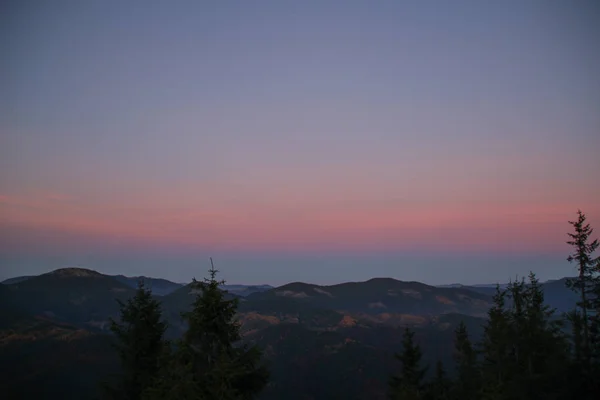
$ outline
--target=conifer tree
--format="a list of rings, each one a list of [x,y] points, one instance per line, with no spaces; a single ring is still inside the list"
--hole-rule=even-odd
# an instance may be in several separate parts
[[[506,307],[506,291],[502,290],[497,285],[495,294],[493,298],[493,305],[488,312],[488,319],[484,327],[484,334],[480,345],[483,357],[481,366],[482,382],[482,394],[484,399],[498,399],[503,398],[506,383],[510,378],[511,372],[510,357],[510,332],[509,317]]]
[[[105,385],[105,396],[114,399],[140,400],[144,390],[152,384],[159,371],[161,355],[165,351],[166,343],[163,336],[167,326],[161,319],[160,303],[153,298],[150,290],[145,287],[143,281],[140,279],[135,295],[124,303],[118,300],[120,308],[120,321],[111,320],[110,328],[117,340],[116,347],[121,361],[122,373],[118,378],[116,385]]]
[[[449,394],[452,383],[450,379],[448,378],[441,359],[436,362],[435,376],[428,386],[426,394],[424,397],[427,400],[445,400],[449,399]]]
[[[572,357],[574,362],[579,365],[583,365],[583,358],[584,360],[583,351],[583,319],[579,310],[575,309],[567,313],[566,313],[565,317],[571,326]]]
[[[452,392],[453,399],[475,400],[479,394],[479,371],[477,363],[477,355],[469,338],[466,326],[462,320],[455,332],[455,356],[457,373]]]
[[[586,215],[579,209],[577,221],[568,221],[573,227],[575,233],[568,233],[571,240],[567,241],[574,249],[567,259],[570,262],[576,262],[578,275],[577,278],[568,280],[566,284],[580,295],[580,300],[577,304],[581,312],[582,322],[582,351],[584,359],[585,367],[589,367],[592,355],[590,345],[590,319],[595,320],[598,316],[589,314],[600,307],[600,293],[598,293],[598,284],[600,269],[600,257],[594,257],[593,255],[600,245],[598,239],[591,240],[593,229],[586,221]]]
[[[427,368],[421,366],[422,353],[419,345],[414,343],[414,332],[407,327],[404,332],[403,337],[403,351],[399,354],[395,354],[395,358],[401,363],[401,371],[399,375],[391,377],[389,382],[391,399],[415,400],[422,399],[424,386],[423,381]]]
[[[555,310],[545,304],[543,290],[535,274],[530,273],[527,287],[521,295],[524,299],[525,317],[524,326],[518,331],[521,348],[520,376],[527,382],[525,390],[529,399],[546,399],[559,398],[563,395],[562,390],[566,384],[564,380],[568,358],[568,344],[563,330],[564,326],[563,321],[555,317]]]
[[[225,282],[216,280],[216,271],[211,260],[210,278],[200,282],[194,280],[193,285],[200,289],[193,303],[192,311],[182,314],[189,327],[179,342],[169,364],[163,371],[156,383],[147,393],[147,399],[208,400],[251,399],[256,397],[266,384],[269,376],[267,369],[261,364],[261,353],[257,348],[241,344],[240,325],[235,319],[238,304],[236,299],[226,299],[224,292],[219,286]]]
[[[572,377],[574,391],[579,391],[581,399],[595,392],[600,392],[600,330],[600,257],[595,257],[594,254],[600,245],[598,239],[592,240],[593,228],[587,223],[585,214],[578,209],[578,217],[576,221],[568,221],[573,227],[574,233],[568,233],[570,240],[566,242],[573,247],[573,251],[566,260],[570,262],[575,262],[577,266],[578,277],[567,280],[567,286],[579,294],[580,299],[577,304],[577,309],[567,315],[572,327],[572,342],[574,349],[574,359]]]
[[[482,374],[484,379],[483,398],[526,400],[564,398],[562,390],[566,385],[565,377],[568,349],[560,321],[554,317],[554,311],[545,305],[543,292],[535,274],[530,274],[528,284],[523,280],[511,282],[504,291],[498,290],[495,299],[495,304],[490,311],[490,318],[486,327],[482,344],[483,354]]]

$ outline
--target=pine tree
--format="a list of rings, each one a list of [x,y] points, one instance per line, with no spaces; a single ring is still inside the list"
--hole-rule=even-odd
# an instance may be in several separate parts
[[[438,360],[436,364],[435,375],[432,381],[428,385],[426,393],[424,397],[427,400],[445,400],[449,399],[449,394],[452,383],[450,379],[448,378],[442,362],[441,360]]]
[[[511,282],[504,291],[498,290],[495,299],[495,304],[490,311],[490,319],[486,328],[482,344],[484,358],[482,372],[484,381],[483,398],[524,400],[569,398],[564,396],[563,389],[567,383],[565,379],[568,349],[566,339],[562,331],[561,321],[554,317],[554,310],[545,305],[542,288],[534,274],[530,274],[528,284],[523,280]]]
[[[124,303],[118,300],[120,308],[120,321],[118,322],[112,319],[110,328],[117,340],[116,346],[121,361],[122,373],[118,378],[116,385],[105,385],[106,397],[114,399],[139,400],[143,391],[152,384],[159,371],[161,357],[167,346],[163,336],[167,326],[161,319],[160,303],[153,298],[150,290],[146,288],[140,279],[135,295]]]
[[[525,320],[522,329],[516,329],[521,347],[520,377],[526,382],[525,389],[528,399],[544,399],[562,398],[562,390],[567,383],[564,379],[568,360],[568,344],[563,330],[564,326],[563,321],[555,317],[555,310],[545,304],[543,290],[535,274],[530,273],[528,285],[521,294],[524,302]]]
[[[572,380],[574,387],[574,391],[579,391],[580,398],[594,397],[594,393],[600,392],[600,330],[600,257],[593,257],[600,244],[597,238],[592,241],[593,228],[587,223],[585,214],[578,210],[578,221],[568,221],[573,227],[575,233],[568,233],[571,240],[567,241],[574,249],[567,259],[570,262],[576,262],[578,274],[577,278],[567,280],[567,286],[579,294],[580,298],[577,304],[577,309],[568,314],[568,318],[572,326],[572,339],[574,350],[574,358],[572,368]]]
[[[261,352],[256,348],[241,344],[240,325],[235,319],[238,304],[236,299],[228,300],[219,286],[225,282],[216,280],[216,271],[211,260],[210,278],[200,282],[194,280],[193,285],[200,289],[192,306],[192,311],[182,314],[189,326],[183,337],[178,343],[170,362],[155,385],[147,393],[147,399],[175,399],[179,400],[206,399],[210,400],[247,399],[255,398],[267,383],[269,374],[265,367],[261,364]]]
[[[455,356],[457,373],[452,392],[452,397],[456,399],[473,400],[477,399],[479,394],[479,371],[477,363],[477,355],[470,341],[466,326],[462,320],[455,332]]]
[[[583,352],[583,319],[580,311],[576,309],[566,313],[565,318],[569,323],[571,327],[571,333],[572,351],[573,361],[577,364],[582,365],[584,357]]]
[[[568,244],[574,247],[574,252],[567,257],[568,262],[577,262],[578,278],[567,280],[567,285],[573,290],[579,293],[581,298],[577,305],[580,308],[582,317],[582,350],[585,367],[588,368],[592,357],[590,345],[590,317],[594,320],[597,316],[590,316],[590,311],[600,308],[600,293],[597,293],[598,275],[600,272],[600,257],[593,258],[594,253],[600,245],[599,239],[591,240],[593,229],[590,225],[586,223],[586,215],[578,209],[578,217],[577,221],[568,221],[573,227],[575,233],[568,233],[571,240],[567,241]]]
[[[414,343],[414,332],[406,328],[403,335],[403,349],[401,354],[395,354],[395,358],[400,361],[402,369],[399,375],[391,377],[389,382],[391,399],[414,400],[422,399],[424,388],[423,381],[427,368],[421,366],[422,353],[419,345]]]
[[[493,305],[488,312],[488,319],[484,328],[484,334],[480,345],[483,358],[481,367],[482,387],[482,394],[484,399],[500,399],[504,397],[505,386],[511,375],[510,354],[510,332],[509,317],[506,307],[506,291],[502,290],[497,285],[495,294],[493,298]]]

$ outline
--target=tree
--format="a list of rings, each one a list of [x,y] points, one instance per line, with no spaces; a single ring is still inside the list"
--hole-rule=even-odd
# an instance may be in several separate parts
[[[435,375],[432,380],[428,387],[426,395],[424,397],[428,400],[447,400],[449,397],[450,388],[452,384],[451,380],[447,378],[446,372],[443,365],[442,361],[438,360],[436,364]]]
[[[515,329],[520,348],[520,357],[518,361],[519,375],[525,383],[525,390],[528,399],[545,399],[562,398],[562,391],[567,383],[564,379],[568,357],[568,345],[565,334],[563,332],[564,325],[563,321],[555,317],[555,310],[545,304],[543,290],[534,273],[530,272],[529,281],[526,287],[519,285],[519,296],[523,299],[524,317],[522,324]]]
[[[570,262],[577,262],[578,278],[567,280],[567,286],[580,294],[580,300],[577,304],[581,311],[582,323],[582,351],[584,359],[584,365],[587,370],[591,361],[590,336],[589,332],[590,328],[590,316],[588,315],[591,310],[600,308],[600,293],[598,293],[598,273],[600,273],[600,257],[593,258],[594,253],[600,245],[598,239],[591,240],[593,229],[590,225],[586,223],[586,215],[580,210],[577,211],[578,217],[577,221],[568,221],[573,227],[575,233],[568,233],[571,240],[567,241],[574,249],[567,259]],[[597,319],[597,315],[591,319]]]
[[[554,310],[545,305],[543,291],[535,275],[531,273],[527,285],[523,279],[509,283],[505,291],[497,290],[494,307],[489,311],[490,318],[486,327],[482,343],[483,355],[483,364],[482,373],[484,381],[482,394],[485,399],[519,399],[528,400],[569,398],[564,396],[563,390],[567,383],[565,377],[568,349],[566,338],[562,332],[562,323],[554,315]]]
[[[482,393],[484,399],[497,399],[502,398],[506,383],[510,378],[511,373],[510,362],[510,332],[509,315],[506,309],[506,291],[502,290],[497,285],[495,294],[493,298],[493,305],[488,312],[488,319],[484,327],[484,334],[480,345],[482,354],[482,363],[481,367],[482,381]]]
[[[453,398],[463,400],[472,400],[476,399],[479,393],[479,371],[477,363],[477,355],[471,343],[466,326],[462,320],[455,332],[455,358],[456,362],[457,376],[452,392]]]
[[[572,355],[575,363],[581,365],[583,364],[584,355],[583,354],[583,332],[583,319],[580,311],[576,309],[566,313],[565,317],[571,326]]]
[[[194,279],[192,286],[199,289],[190,311],[182,315],[188,324],[188,328],[183,337],[178,343],[170,362],[155,384],[147,393],[149,399],[224,399],[252,399],[263,389],[268,380],[268,371],[261,363],[261,353],[257,348],[241,344],[240,325],[235,319],[238,304],[237,299],[225,299],[225,293],[219,287],[225,281],[217,281],[216,276],[218,271],[214,269],[211,258],[210,278],[201,283]]]
[[[390,398],[406,400],[421,399],[424,387],[423,381],[427,368],[421,366],[422,353],[419,345],[414,343],[414,332],[407,327],[404,332],[403,337],[403,349],[401,354],[395,354],[395,358],[400,361],[402,369],[399,375],[391,377],[389,384],[390,388]]]
[[[124,303],[118,299],[120,310],[120,323],[112,319],[110,328],[117,340],[116,346],[121,361],[122,373],[118,378],[116,385],[109,385],[105,386],[107,397],[118,399],[136,400],[140,399],[143,391],[152,384],[159,371],[161,358],[166,346],[163,336],[167,326],[161,319],[160,303],[153,298],[150,290],[145,287],[143,281],[140,279],[135,295]]]
[[[568,233],[570,240],[566,242],[573,247],[573,252],[566,258],[570,262],[576,262],[578,275],[576,278],[567,280],[567,286],[579,294],[580,298],[577,304],[577,309],[567,315],[572,327],[572,339],[574,350],[574,358],[572,378],[575,390],[581,391],[581,398],[589,394],[600,391],[600,343],[600,257],[593,257],[600,244],[597,238],[592,241],[593,228],[587,223],[585,214],[578,209],[578,217],[576,221],[568,221],[573,227],[574,233]]]

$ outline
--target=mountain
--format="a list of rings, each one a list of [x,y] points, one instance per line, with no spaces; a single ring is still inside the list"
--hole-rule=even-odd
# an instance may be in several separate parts
[[[8,329],[0,329],[0,367],[3,373],[0,383],[0,391],[6,399],[93,399],[100,380],[108,376],[109,372],[118,371],[120,367],[117,355],[112,346],[112,338],[105,334],[96,333],[84,328],[29,315],[21,318]]]
[[[222,285],[221,288],[233,294],[244,297],[254,293],[262,292],[267,291],[273,289],[273,286],[269,285]]]
[[[129,277],[122,275],[105,275],[105,276],[111,277],[133,289],[137,288],[139,280],[143,280],[146,286],[152,290],[153,294],[163,296],[185,285],[179,283],[175,283],[165,279],[146,277],[145,276]],[[5,285],[11,285],[23,282],[35,277],[37,276],[22,276],[18,277],[10,278],[0,282]],[[82,268],[62,268],[65,269],[84,269]]]
[[[6,295],[11,297],[11,301],[20,306],[22,310],[34,315],[43,315],[58,321],[80,324],[85,324],[87,327],[105,329],[108,317],[117,315],[119,311],[116,299],[125,300],[133,295],[134,289],[110,277],[91,270],[80,268],[63,268],[10,285],[3,285],[3,290],[7,291]]]
[[[147,288],[151,290],[154,295],[161,296],[165,296],[186,285],[181,283],[176,283],[165,279],[140,276],[131,277],[123,275],[107,275],[132,288],[137,288],[138,283],[141,279]],[[234,285],[222,285],[223,289],[242,297],[258,292],[266,291],[272,289],[273,287],[269,285],[245,285],[238,284]],[[35,277],[35,275],[29,276],[21,276],[7,279],[1,282],[1,284],[8,285],[19,283]]]
[[[436,287],[417,282],[405,282],[388,278],[375,278],[367,281],[324,286],[298,282],[274,288],[266,286],[225,285],[227,298],[237,298],[239,302],[237,317],[241,324],[244,343],[259,345],[271,369],[271,381],[259,399],[384,399],[387,388],[387,377],[399,368],[392,355],[401,349],[402,329],[408,325],[416,332],[415,339],[423,346],[424,360],[432,366],[439,359],[445,362],[451,374],[454,328],[464,321],[474,342],[480,336],[494,288],[477,286]],[[123,300],[134,294],[135,278],[105,275],[87,269],[67,268],[0,286],[0,367],[7,372],[0,388],[10,398],[28,398],[45,399],[64,398],[93,399],[99,383],[119,368],[106,325],[108,317],[118,315],[117,299]],[[181,286],[163,296],[154,295],[162,302],[163,316],[169,323],[167,334],[170,339],[178,338],[186,328],[180,313],[189,310],[198,289],[190,284]],[[577,295],[565,288],[564,279],[544,283],[547,301],[567,310]]]
[[[335,326],[330,329],[314,329],[301,323],[285,322],[272,324],[245,334],[245,342],[260,345],[271,370],[271,383],[260,396],[261,400],[282,399],[328,399],[333,398],[356,399],[386,399],[387,377],[399,367],[392,354],[401,349],[402,328],[384,325],[372,326]],[[0,330],[0,367],[7,371],[0,389],[12,399],[26,398],[47,399],[92,399],[97,392],[97,384],[119,368],[109,335],[90,331],[67,324],[58,323],[38,317],[22,321],[8,330]],[[474,338],[479,337],[483,320],[475,317],[447,314],[428,320],[425,324],[415,327],[417,342],[423,346],[425,361],[432,365],[439,358],[451,365],[454,329],[460,321],[466,321]]]
[[[549,280],[541,284],[544,291],[545,302],[552,308],[555,308],[558,313],[566,312],[572,310],[576,305],[579,298],[578,294],[570,289],[566,285],[566,281],[573,278],[566,277],[555,280]],[[459,285],[458,287],[489,296],[493,296],[496,291],[496,285],[477,285],[471,286]],[[500,288],[506,288],[507,284],[501,284]]]
[[[13,284],[22,282],[35,276],[20,276],[18,277],[10,278],[0,282],[1,283],[5,285]]]
[[[184,286],[184,284],[176,283],[170,281],[165,279],[145,277],[146,276],[129,277],[122,275],[114,275],[113,278],[122,283],[132,288],[137,288],[139,280],[142,280],[147,288],[151,290],[153,294],[159,296],[163,296],[168,294]]]
[[[305,304],[315,308],[328,309],[343,313],[359,313],[369,315],[387,314],[391,313],[404,314],[433,315],[452,312],[480,316],[485,315],[490,304],[490,297],[486,295],[462,288],[442,288],[431,286],[417,282],[404,282],[389,278],[374,278],[365,282],[356,282],[325,286],[297,282],[286,285],[264,292],[251,294],[247,297],[248,303],[244,305],[249,307],[253,304],[264,303],[275,303],[290,304],[289,300],[298,304]]]
[[[575,308],[576,304],[580,299],[578,294],[566,286],[566,281],[572,278],[565,278],[567,277],[557,280],[549,281],[543,284],[545,302],[550,306],[557,309],[555,310],[560,313],[569,311]]]

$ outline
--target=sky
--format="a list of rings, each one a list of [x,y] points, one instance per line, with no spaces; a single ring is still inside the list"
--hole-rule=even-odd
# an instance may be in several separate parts
[[[12,1],[0,6],[0,278],[40,273],[67,266],[81,266],[102,272],[162,277],[183,283],[205,275],[212,255],[223,278],[231,283],[280,284],[296,281],[326,284],[385,276],[434,284],[503,282],[534,270],[542,280],[572,275],[575,267],[565,262],[570,250],[564,241],[579,207],[600,235],[600,50],[600,6],[594,1],[505,0],[500,2],[466,1],[324,1]]]

